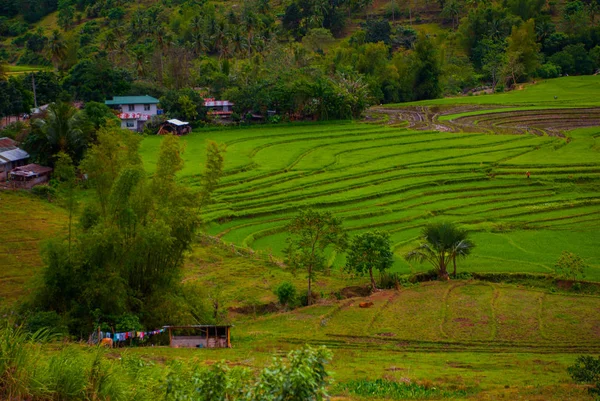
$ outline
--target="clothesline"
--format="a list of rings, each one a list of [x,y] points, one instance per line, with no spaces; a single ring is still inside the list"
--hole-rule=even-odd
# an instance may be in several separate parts
[[[115,342],[124,341],[131,338],[136,338],[143,339],[147,337],[155,335],[164,333],[166,329],[158,329],[160,330],[146,331],[133,331],[117,333],[107,332],[99,332],[100,336],[100,339],[109,338]]]

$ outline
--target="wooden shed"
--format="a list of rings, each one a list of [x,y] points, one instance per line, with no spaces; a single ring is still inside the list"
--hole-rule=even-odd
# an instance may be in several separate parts
[[[10,187],[16,188],[29,189],[36,185],[47,183],[50,179],[50,175],[53,169],[49,167],[42,166],[35,164],[29,164],[27,165],[14,168],[9,174],[10,182]]]
[[[164,122],[161,126],[158,133],[160,135],[167,134],[182,135],[186,135],[192,131],[190,124],[188,122],[184,122],[176,119],[171,119]]]
[[[230,333],[232,325],[190,325],[188,326],[164,326],[168,330],[169,336],[170,346],[176,348],[231,348]]]

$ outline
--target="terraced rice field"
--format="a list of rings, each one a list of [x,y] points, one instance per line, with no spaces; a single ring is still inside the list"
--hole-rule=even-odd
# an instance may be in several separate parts
[[[583,128],[568,132],[566,137],[530,134],[505,134],[474,132],[448,132],[373,124],[341,123],[334,124],[244,129],[195,134],[187,137],[186,164],[181,180],[192,186],[198,185],[206,139],[227,143],[226,174],[215,196],[216,202],[203,213],[210,233],[235,244],[272,251],[279,255],[285,244],[285,223],[301,208],[308,206],[329,211],[344,219],[344,225],[352,235],[372,228],[391,232],[396,256],[395,271],[406,273],[430,269],[427,265],[407,264],[401,256],[416,242],[421,226],[435,220],[448,220],[457,222],[472,230],[477,249],[473,257],[459,264],[462,271],[552,272],[554,263],[563,250],[569,250],[583,256],[591,267],[587,275],[589,279],[600,280],[600,254],[596,245],[600,239],[600,143],[600,128]],[[150,136],[143,143],[146,165],[152,170],[160,138]],[[491,123],[508,119],[504,113],[488,113],[484,118]],[[338,266],[344,262],[342,255],[331,255],[331,261]],[[531,171],[531,179],[526,178],[525,171]]]

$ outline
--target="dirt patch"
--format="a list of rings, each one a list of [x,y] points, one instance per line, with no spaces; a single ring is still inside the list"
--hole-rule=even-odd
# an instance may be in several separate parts
[[[395,333],[391,332],[385,332],[381,333],[377,333],[378,336],[387,337],[395,337],[396,335]]]
[[[473,327],[474,325],[474,323],[468,318],[456,318],[452,320],[457,323],[460,323],[461,327]]]
[[[370,295],[371,293],[371,288],[368,286],[349,286],[351,287],[346,287],[341,290],[340,293],[343,298],[366,297]]]
[[[278,305],[274,302],[265,304],[249,305],[236,307],[232,307],[228,308],[228,312],[247,315],[262,314],[273,313],[279,311]]]

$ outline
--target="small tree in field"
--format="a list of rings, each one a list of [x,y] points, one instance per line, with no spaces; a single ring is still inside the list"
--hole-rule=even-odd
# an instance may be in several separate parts
[[[310,210],[301,211],[286,227],[290,235],[287,240],[288,244],[286,252],[287,257],[286,262],[294,269],[307,270],[308,289],[307,297],[309,306],[312,300],[311,288],[311,284],[317,273],[323,270],[326,266],[325,250],[329,247],[333,247],[340,251],[345,248],[346,240],[346,235],[343,230],[341,220],[336,218],[329,212],[321,212]]]
[[[422,232],[422,237],[425,242],[420,244],[419,246],[404,256],[407,261],[417,260],[420,263],[427,261],[431,264],[438,273],[439,278],[448,279],[448,267],[451,261],[454,266],[454,276],[456,276],[456,259],[460,257],[467,257],[471,252],[475,245],[473,242],[468,239],[468,231],[458,228],[454,223],[442,222],[427,225]]]
[[[373,273],[373,269],[377,270],[381,273],[392,266],[393,262],[393,253],[391,249],[389,234],[385,232],[374,231],[361,234],[354,237],[349,247],[346,263],[346,270],[354,271],[361,275],[367,272],[369,273],[372,289],[376,290],[376,285]]]
[[[584,272],[587,266],[582,258],[575,254],[564,250],[554,266],[558,275],[562,278],[569,280],[573,280],[585,277]]]
[[[224,158],[223,154],[226,152],[226,148],[224,144],[220,145],[213,141],[209,141],[207,144],[207,157],[204,172],[201,179],[202,187],[200,195],[201,197],[201,207],[211,203],[211,195],[217,187],[219,181],[223,174],[224,162]]]
[[[296,289],[292,283],[286,281],[282,283],[275,289],[275,294],[277,295],[280,305],[290,307],[294,302],[296,298]]]

